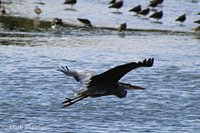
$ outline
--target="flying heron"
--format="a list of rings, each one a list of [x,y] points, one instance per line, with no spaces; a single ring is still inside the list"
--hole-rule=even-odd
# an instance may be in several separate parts
[[[123,98],[127,96],[127,91],[125,90],[135,90],[139,89],[140,90],[144,90],[145,88],[125,83],[119,82],[120,79],[126,74],[132,70],[141,67],[149,67],[153,66],[154,60],[154,58],[148,58],[150,59],[145,59],[141,62],[133,62],[115,67],[100,74],[96,75],[81,73],[77,71],[73,71],[69,70],[67,66],[62,66],[57,69],[59,71],[63,72],[65,75],[74,77],[75,80],[85,85],[87,87],[86,88],[74,93],[77,95],[73,98],[67,98],[63,103],[62,101],[63,107],[65,107],[71,105],[85,98],[90,97],[99,97],[104,96],[113,95],[119,98]]]

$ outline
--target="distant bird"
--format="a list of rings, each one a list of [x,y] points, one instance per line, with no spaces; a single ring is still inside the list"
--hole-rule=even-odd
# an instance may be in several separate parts
[[[123,1],[120,1],[116,2],[109,6],[109,8],[114,8],[118,10],[123,6]]]
[[[162,4],[164,1],[165,0],[156,0],[158,4]]]
[[[42,12],[42,11],[37,5],[34,10],[35,13],[39,16]]]
[[[200,20],[196,20],[196,21],[193,22],[195,23],[200,24]]]
[[[149,7],[155,8],[155,6],[156,8],[158,4],[157,1],[153,0],[155,1],[150,1]]]
[[[153,2],[153,3],[156,2],[157,4],[161,4],[165,1],[163,0],[151,0],[150,3]]]
[[[62,19],[56,18],[54,18],[51,24],[51,28],[58,31],[62,29],[63,25]]]
[[[77,2],[77,0],[65,0],[64,4],[65,4],[71,5],[72,8],[74,4],[75,5]]]
[[[149,16],[151,18],[153,18],[159,20],[161,19],[163,15],[163,11],[158,11],[160,12],[156,12]]]
[[[44,1],[43,3],[42,0],[39,0],[39,2],[35,2],[38,4],[45,5]]]
[[[90,21],[90,20],[82,18],[77,18],[77,20],[78,20],[82,23],[87,27],[91,27],[92,28],[93,27]]]
[[[200,32],[200,25],[191,29],[194,30],[196,32]]]
[[[120,79],[126,74],[132,70],[141,67],[149,67],[153,66],[154,60],[154,58],[149,58],[147,61],[146,59],[141,62],[133,62],[118,66],[97,75],[94,75],[90,73],[86,73],[75,71],[73,71],[69,70],[67,66],[66,67],[62,66],[58,68],[58,71],[63,72],[65,75],[74,77],[74,79],[78,82],[82,83],[86,88],[76,92],[75,91],[76,97],[72,98],[67,98],[63,103],[62,101],[63,107],[65,107],[71,105],[85,98],[90,97],[99,97],[104,96],[113,95],[119,98],[123,98],[127,96],[127,91],[125,90],[144,90],[145,88],[125,83],[119,82]]]
[[[110,4],[114,4],[116,1],[117,0],[112,0],[108,3]]]
[[[150,10],[151,9],[147,8],[145,9],[140,11],[139,14],[145,16],[149,14]]]
[[[122,24],[121,23],[118,29],[119,32],[122,32],[126,30],[127,26],[127,24],[125,23]]]
[[[174,21],[178,21],[182,23],[186,20],[186,14],[184,14],[180,16]]]
[[[138,14],[141,10],[141,5],[137,5],[139,6],[133,7],[133,8],[128,11],[130,12],[134,12]]]
[[[6,11],[5,6],[0,6],[0,11],[1,15],[5,15],[6,13]]]

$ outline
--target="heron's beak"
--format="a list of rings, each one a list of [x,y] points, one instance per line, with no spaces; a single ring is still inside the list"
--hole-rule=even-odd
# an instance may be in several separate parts
[[[137,86],[136,86],[130,85],[132,86],[129,86],[125,89],[130,90],[145,90],[145,88]]]
[[[120,82],[120,84],[119,82],[120,86],[122,86],[124,88],[128,90],[144,90],[146,89],[142,87],[136,86],[129,84]]]

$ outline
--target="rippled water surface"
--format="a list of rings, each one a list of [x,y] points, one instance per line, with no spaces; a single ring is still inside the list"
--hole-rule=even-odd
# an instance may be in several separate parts
[[[47,2],[42,0],[45,4],[40,5],[45,11],[41,16],[40,21],[47,21],[42,23],[45,25],[33,30],[30,24],[35,16],[32,12],[29,17],[22,7],[30,6],[31,11],[37,3],[33,1],[13,1],[13,3],[7,5],[10,13],[7,17],[0,17],[0,56],[0,132],[6,133],[21,132],[63,132],[86,133],[90,132],[107,133],[123,132],[128,133],[133,132],[172,133],[170,132],[185,133],[196,133],[200,132],[200,63],[200,39],[198,33],[193,33],[190,29],[195,26],[192,20],[200,17],[195,14],[198,10],[199,1],[175,1],[169,0],[157,9],[164,9],[171,17],[168,16],[162,20],[162,24],[149,22],[149,20],[139,18],[128,13],[127,9],[139,3],[148,6],[147,1],[141,0],[140,2],[127,0],[124,7],[120,10],[123,14],[113,14],[113,10],[107,9],[107,0],[88,0],[78,2],[74,7],[75,11],[71,10],[66,10],[66,5],[62,5],[62,1],[55,2],[51,0]],[[129,73],[121,79],[124,82],[147,88],[143,91],[128,91],[127,98],[121,99],[112,96],[86,99],[66,108],[62,108],[61,103],[66,97],[73,97],[73,90],[80,87],[73,78],[65,76],[56,70],[59,65],[67,65],[70,69],[79,70],[87,70],[94,71],[98,74],[108,69],[124,63],[143,60],[154,56],[155,60],[154,66],[150,68],[140,68]],[[91,18],[99,28],[90,30],[86,28],[70,27],[66,27],[62,33],[55,33],[48,29],[49,23],[48,21],[57,15],[67,22],[69,21],[73,24],[79,25],[75,18],[85,16]],[[119,35],[116,30],[112,29],[100,28],[105,27],[117,28],[118,24],[125,21],[129,23],[131,29],[140,29],[145,31],[128,31],[123,35]],[[181,26],[175,22],[173,17],[182,13],[183,10],[190,15],[189,20]],[[22,26],[18,23],[12,23],[13,18],[9,18],[9,16],[21,16],[30,19],[22,20],[15,20],[23,23]],[[179,3],[180,6],[175,13],[170,13],[174,11]],[[146,31],[146,29],[155,29],[158,31]],[[105,18],[109,18],[113,21],[109,21]],[[59,11],[54,14],[54,10]],[[66,14],[70,14],[69,19]],[[20,10],[19,4],[23,10]]]

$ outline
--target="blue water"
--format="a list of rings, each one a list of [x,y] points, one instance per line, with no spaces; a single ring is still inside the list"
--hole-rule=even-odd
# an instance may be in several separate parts
[[[117,27],[120,22],[127,21],[131,28],[151,29],[179,31],[186,31],[186,33],[138,32],[128,31],[125,36],[118,35],[118,33],[112,30],[92,30],[92,31],[72,29],[68,33],[68,29],[60,34],[55,34],[49,31],[37,32],[35,31],[25,32],[1,30],[0,41],[0,132],[7,133],[23,132],[27,133],[40,132],[74,132],[89,133],[87,132],[106,133],[128,133],[132,132],[139,133],[169,133],[173,132],[180,133],[196,133],[200,132],[200,63],[200,42],[199,34],[192,33],[191,28],[196,25],[189,20],[181,26],[177,23],[170,21],[174,18],[168,17],[162,19],[163,24],[152,23],[147,20],[143,20],[126,12],[128,7],[138,4],[137,0],[132,2],[127,0],[125,5],[122,10],[122,20],[117,19],[112,10],[105,8],[107,1],[100,0],[79,2],[73,7],[78,11],[65,11],[71,15],[69,19],[67,16],[62,16],[63,11],[66,7],[62,3],[63,1],[58,0],[58,4],[52,1],[43,1],[47,4],[41,5],[44,9],[53,10],[47,5],[57,4],[62,6],[55,6],[55,9],[60,8],[60,17],[73,21],[80,25],[75,19],[83,14],[82,10],[87,11],[91,10],[92,13],[86,13],[87,17],[91,17],[97,26]],[[55,69],[60,65],[67,65],[70,69],[79,70],[84,69],[94,71],[98,74],[106,70],[121,64],[136,61],[140,61],[154,56],[155,60],[154,66],[150,68],[139,68],[127,74],[121,81],[144,87],[147,89],[143,91],[128,91],[127,98],[121,99],[112,96],[86,99],[66,108],[62,108],[61,102],[67,97],[73,97],[73,90],[78,88],[79,86],[73,78],[67,77]],[[170,15],[180,14],[183,11],[191,12],[191,18],[196,17],[193,11],[198,12],[197,6],[200,2],[194,3],[188,0],[182,1],[176,1],[169,0],[160,7],[166,9]],[[22,1],[22,3],[16,1],[8,7],[16,6],[15,9],[10,8],[10,13],[17,12],[17,15],[26,16],[25,8],[19,12],[19,3],[24,7],[28,5],[33,9],[35,4],[33,1]],[[41,13],[41,19],[47,20],[55,16],[47,11],[46,15]],[[176,3],[171,6],[180,6],[174,14],[169,13],[176,9],[169,6],[170,3]],[[139,23],[137,21],[144,22],[135,27],[133,23]],[[36,16],[33,12],[29,17],[32,18]],[[142,0],[141,4],[147,5],[146,1]],[[106,17],[112,19],[112,21],[107,21]],[[103,13],[98,15],[100,9]],[[105,19],[101,19],[106,13]],[[99,11],[94,11],[96,7]],[[83,4],[91,5],[88,7]],[[83,6],[88,8],[82,9]]]

